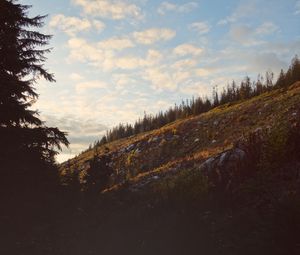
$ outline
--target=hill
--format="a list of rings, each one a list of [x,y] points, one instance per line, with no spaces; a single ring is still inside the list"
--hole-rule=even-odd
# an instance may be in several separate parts
[[[172,175],[184,168],[193,168],[199,165],[206,160],[234,147],[237,142],[243,138],[246,134],[271,127],[280,122],[282,126],[286,125],[297,111],[297,106],[300,101],[300,86],[297,82],[287,90],[283,89],[278,89],[250,99],[226,104],[201,115],[179,120],[167,125],[162,128],[115,141],[102,146],[98,146],[91,150],[87,151],[71,160],[62,164],[60,170],[62,175],[66,180],[71,176],[78,178],[81,186],[85,188],[90,169],[90,164],[93,159],[98,158],[100,160],[103,155],[109,155],[109,165],[113,172],[108,182],[109,189],[113,189],[125,183],[130,184],[148,181],[145,179],[158,180],[161,176]]]
[[[69,188],[74,184],[74,175],[80,181],[74,186],[81,189],[79,202],[75,203],[78,210],[76,216],[70,216],[76,227],[70,225],[68,217],[64,224],[64,233],[68,233],[68,238],[80,244],[78,251],[88,248],[92,252],[102,251],[106,254],[117,254],[121,252],[136,254],[197,254],[201,251],[207,254],[298,254],[300,250],[297,234],[300,229],[300,160],[300,107],[300,81],[285,89],[278,89],[250,99],[227,104],[200,115],[177,121],[159,129],[109,143],[86,152],[75,158],[61,165],[61,172],[64,182],[69,180]],[[113,172],[105,182],[101,182],[102,175],[96,175],[108,166]],[[67,247],[68,252],[78,250],[73,247]],[[75,236],[69,232],[78,232],[78,225],[81,231]]]

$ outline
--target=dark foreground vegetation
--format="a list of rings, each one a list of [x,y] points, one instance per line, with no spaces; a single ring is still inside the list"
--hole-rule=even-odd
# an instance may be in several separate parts
[[[132,192],[126,184],[117,190],[98,195],[89,193],[69,193],[65,190],[41,196],[28,198],[24,193],[15,201],[11,195],[6,204],[16,209],[11,211],[6,207],[1,211],[2,250],[1,254],[145,254],[252,254],[299,254],[300,208],[300,147],[300,137],[299,128],[300,120],[299,115],[292,119],[289,126],[277,126],[271,129],[247,135],[243,143],[243,148],[249,155],[240,169],[229,176],[221,174],[221,179],[206,174],[195,168],[186,168],[175,176],[163,179],[148,186],[138,192]]]
[[[88,161],[89,166],[98,171],[87,175],[89,184],[95,188],[84,191],[78,182],[66,182],[64,186],[60,185],[61,180],[54,161],[54,156],[61,145],[68,145],[65,134],[58,129],[45,126],[40,120],[37,113],[29,109],[37,96],[34,90],[34,84],[40,76],[49,81],[54,81],[53,75],[44,70],[45,53],[49,50],[37,49],[46,45],[50,37],[28,29],[42,26],[43,15],[32,18],[27,17],[28,6],[20,5],[14,1],[0,0],[0,168],[1,172],[0,187],[0,254],[10,255],[107,254],[247,254],[286,254],[291,255],[300,253],[299,233],[300,229],[300,110],[297,104],[291,105],[294,114],[286,116],[286,121],[255,132],[245,132],[244,140],[238,140],[232,149],[243,149],[247,156],[242,159],[238,168],[212,168],[212,171],[205,171],[195,165],[183,164],[177,173],[144,186],[137,191],[132,189],[131,182],[136,176],[132,174],[127,182],[101,193],[99,191],[110,176],[110,168],[103,168],[96,155],[92,161]],[[299,80],[299,61],[296,56],[286,74],[282,72],[275,85],[272,85],[270,73],[264,83],[259,78],[254,87],[248,78],[237,89],[234,84],[221,94],[214,93],[214,102],[198,99],[183,104],[155,117],[147,116],[137,124],[136,133],[160,127],[176,119],[202,113],[220,105],[250,98],[278,88],[283,95],[293,82]],[[114,130],[108,134],[106,142],[137,133],[122,134],[120,126],[113,137]],[[164,145],[168,142],[163,140],[164,156],[172,158],[178,155]],[[130,154],[125,163],[130,166],[135,163],[135,154]]]

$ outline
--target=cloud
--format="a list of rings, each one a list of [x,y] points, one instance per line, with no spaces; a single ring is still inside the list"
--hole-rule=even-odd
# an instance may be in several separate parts
[[[71,80],[75,81],[79,81],[83,80],[83,78],[80,74],[76,73],[71,73],[69,77],[70,77]]]
[[[132,55],[117,54],[117,48],[119,51],[123,47],[133,47],[133,45],[129,39],[110,39],[96,43],[92,43],[88,42],[84,39],[80,38],[73,38],[69,40],[68,44],[70,51],[69,57],[69,61],[79,61],[83,63],[86,63],[94,67],[99,68],[106,72],[115,69],[131,70],[144,67],[149,67],[154,65],[158,63],[162,59],[162,55],[159,51],[151,49],[147,51],[145,56],[141,57]]]
[[[206,22],[196,22],[191,24],[187,27],[191,30],[196,32],[201,35],[208,33],[210,31],[210,27],[208,23]]]
[[[276,73],[280,73],[279,72],[283,67],[287,66],[287,63],[278,58],[277,54],[273,53],[262,53],[258,54],[254,54],[248,57],[249,63],[249,65],[247,69],[250,71],[256,72],[258,73],[262,71],[271,70]]]
[[[172,65],[172,69],[173,67],[174,69],[180,71],[178,70],[191,69],[193,66],[194,68],[197,64],[197,61],[193,59],[185,59],[177,61]]]
[[[113,38],[109,38],[111,39],[104,40],[98,43],[97,46],[102,49],[118,50],[122,50],[127,48],[131,48],[135,46],[133,42],[130,39],[126,38],[119,38],[115,37]]]
[[[264,23],[257,28],[256,27],[255,33],[258,35],[266,35],[271,34],[279,30],[279,29],[274,23],[270,22],[264,22]]]
[[[238,26],[232,26],[230,29],[229,34],[231,38],[232,39],[242,45],[247,46],[253,46],[258,45],[263,43],[264,42],[255,38],[255,30],[250,27],[246,25],[240,25]]]
[[[189,55],[196,56],[200,55],[203,51],[203,49],[195,46],[191,44],[182,44],[178,46],[173,50],[173,51],[175,55],[180,56],[185,56]]]
[[[208,85],[198,81],[194,82],[195,81],[191,81],[189,84],[180,87],[180,92],[181,92],[190,96],[194,95],[197,96],[207,96],[211,94],[211,87]]]
[[[232,13],[232,14],[220,20],[217,24],[220,25],[225,25],[236,22],[242,18],[252,16],[255,11],[256,11],[258,7],[256,5],[255,1],[242,1]]]
[[[135,32],[134,31],[133,36],[137,43],[148,45],[152,44],[159,41],[167,41],[175,37],[176,33],[175,31],[170,29],[164,28],[153,28],[139,32]]]
[[[295,4],[295,13],[293,14],[298,15],[300,14],[300,1],[298,0]]]
[[[75,34],[79,32],[88,31],[92,28],[96,29],[99,32],[103,30],[105,26],[101,21],[95,20],[90,21],[90,20],[84,18],[70,17],[65,16],[62,14],[58,14],[54,16],[53,16],[50,21],[49,26],[53,28],[56,28],[64,32],[70,36],[74,36]]]
[[[177,4],[175,4],[168,2],[164,2],[162,3],[161,3],[157,10],[160,15],[165,15],[167,11],[168,13],[169,11],[173,12],[182,13],[186,13],[190,12],[196,8],[198,7],[198,3],[194,2],[189,2],[181,5]]]
[[[274,23],[270,22],[264,22],[264,23],[257,27],[258,28],[253,28],[249,26],[245,25],[233,25],[230,29],[229,33],[231,38],[235,41],[240,43],[245,46],[252,46],[259,45],[265,43],[264,41],[258,39],[258,37],[263,37],[270,34],[277,32],[279,29]]]
[[[174,80],[171,75],[167,72],[160,70],[162,69],[156,68],[150,68],[145,71],[145,79],[151,82],[153,89],[157,90],[161,90],[163,89],[172,91],[176,90],[177,86],[176,82]]]
[[[89,89],[104,88],[108,87],[107,83],[99,81],[95,81],[97,80],[93,81],[83,82],[76,85],[76,91],[77,93],[81,93]]]
[[[132,18],[136,20],[140,20],[143,16],[141,10],[137,5],[128,3],[126,1],[116,0],[92,0],[94,1],[88,0],[72,0],[72,2],[76,5],[81,6],[83,9],[85,14],[94,16],[98,17],[107,18],[115,20],[119,20],[128,18]]]
[[[212,71],[208,69],[204,68],[200,68],[195,70],[195,74],[200,77],[203,77],[208,76],[212,74]]]
[[[63,151],[57,157],[58,162],[62,162],[78,154],[84,150],[91,144],[95,141],[100,139],[102,135],[108,128],[107,126],[101,123],[94,119],[85,118],[81,118],[76,115],[70,115],[66,114],[60,117],[52,115],[43,115],[47,125],[57,127],[61,130],[68,133],[67,137],[70,142],[69,148],[63,147]]]

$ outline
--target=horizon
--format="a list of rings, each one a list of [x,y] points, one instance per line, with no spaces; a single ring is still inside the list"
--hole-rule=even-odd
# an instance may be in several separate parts
[[[132,123],[146,112],[154,114],[161,110],[165,110],[184,99],[211,94],[213,86],[218,86],[219,90],[234,79],[238,82],[247,75],[255,80],[258,74],[270,70],[274,72],[276,78],[281,68],[286,70],[292,57],[300,53],[300,29],[298,25],[300,17],[300,1],[270,1],[266,3],[262,0],[244,1],[229,1],[221,3],[217,1],[149,1],[143,0],[121,1],[99,1],[76,0],[54,1],[41,3],[36,0],[21,0],[20,4],[28,4],[33,6],[29,11],[30,16],[49,13],[42,32],[54,35],[49,46],[54,48],[48,56],[46,68],[55,75],[57,83],[49,84],[43,80],[38,81],[37,92],[41,95],[34,107],[40,111],[41,117],[48,125],[55,126],[69,133],[70,149],[64,149],[57,159],[62,162],[84,150],[107,130],[120,123]]]

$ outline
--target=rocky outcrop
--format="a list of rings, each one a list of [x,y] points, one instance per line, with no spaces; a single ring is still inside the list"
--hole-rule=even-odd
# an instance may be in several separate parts
[[[222,153],[214,157],[209,158],[203,163],[199,166],[199,170],[203,172],[208,177],[210,182],[215,186],[221,188],[229,189],[233,181],[237,179],[243,169],[245,168],[247,160],[247,156],[246,151],[239,148],[233,148]]]

